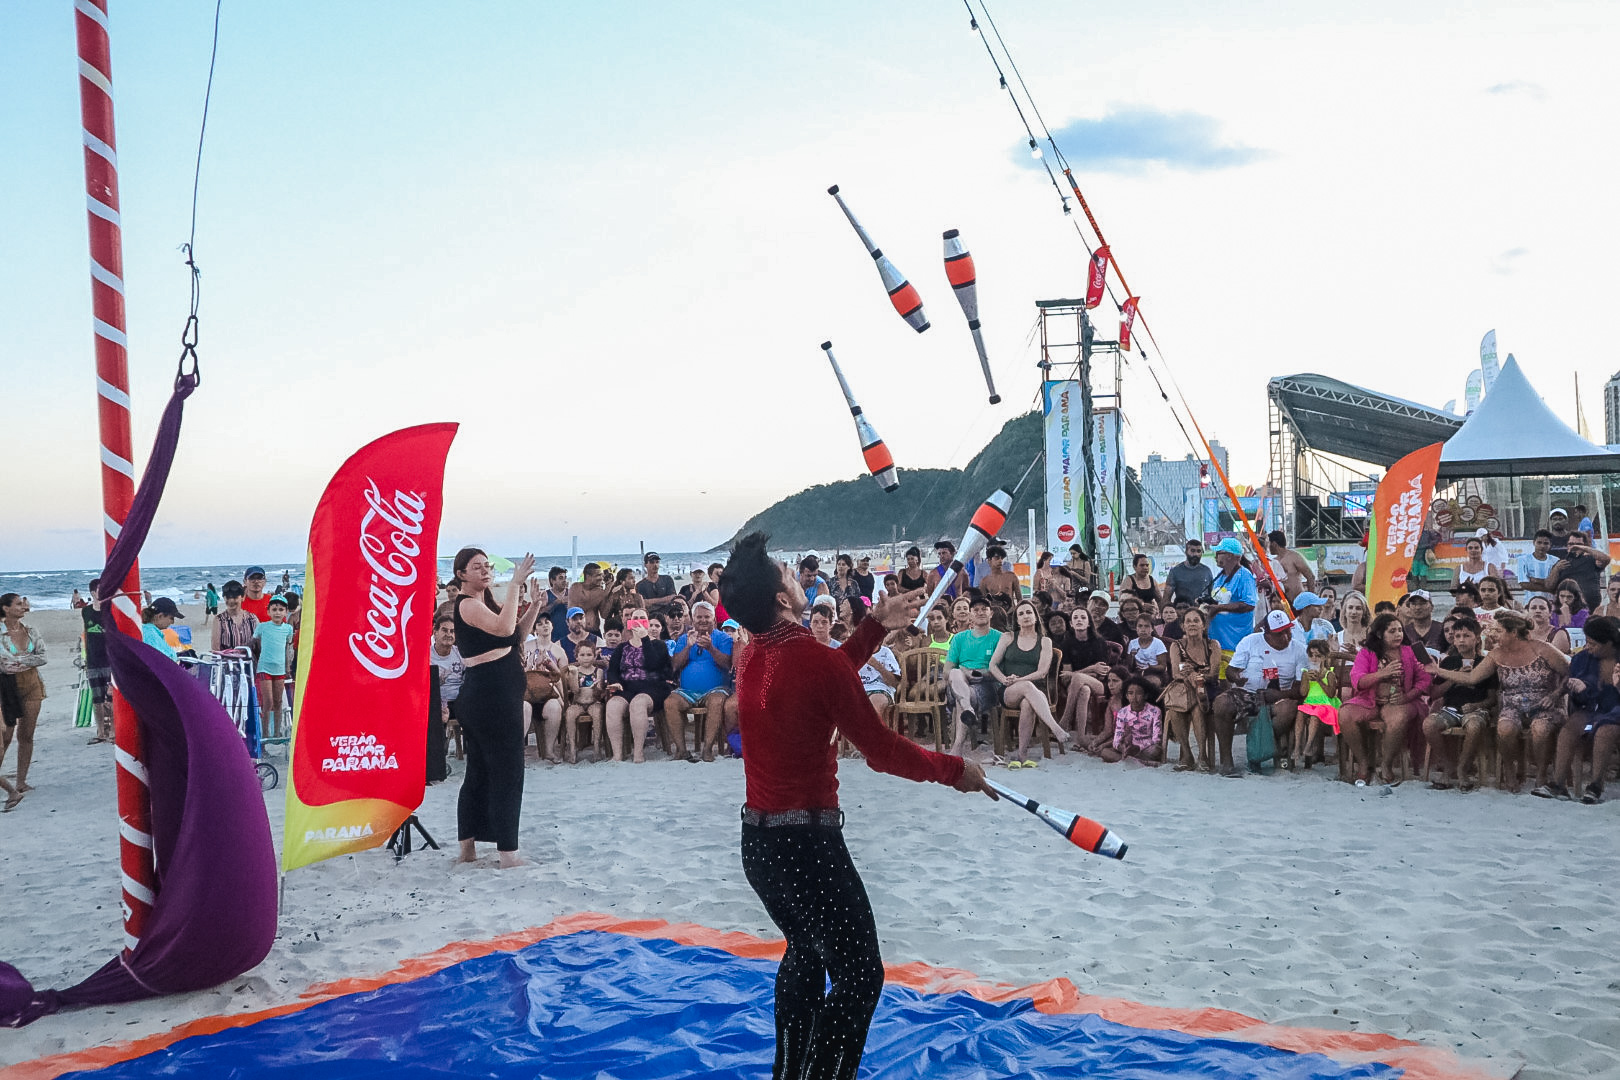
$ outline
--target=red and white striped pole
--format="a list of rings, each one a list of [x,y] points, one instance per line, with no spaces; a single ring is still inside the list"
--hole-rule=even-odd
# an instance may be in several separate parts
[[[107,0],[74,0],[91,265],[105,548],[110,552],[131,507],[135,489],[124,312],[124,289]],[[127,701],[115,686],[113,693],[125,946],[132,950],[143,934],[155,896],[149,793],[136,719]],[[142,634],[137,599],[142,595],[138,564],[133,564],[111,605],[118,630],[138,638]]]

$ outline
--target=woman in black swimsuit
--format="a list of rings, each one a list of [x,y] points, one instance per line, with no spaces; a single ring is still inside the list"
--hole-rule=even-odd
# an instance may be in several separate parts
[[[1133,574],[1126,579],[1121,590],[1123,594],[1135,597],[1142,601],[1153,600],[1157,602],[1159,598],[1159,591],[1151,573],[1151,560],[1146,554],[1136,554],[1133,561]]]
[[[538,603],[520,604],[520,594],[532,571],[535,558],[527,554],[516,566],[503,604],[497,605],[490,588],[495,573],[483,550],[466,547],[456,554],[452,568],[461,590],[454,611],[456,642],[466,668],[457,702],[457,719],[466,741],[466,771],[457,806],[459,862],[474,862],[476,841],[495,842],[501,868],[525,865],[518,853],[518,836],[524,777],[524,699],[527,683],[519,645],[529,634],[542,606]]]
[[[899,575],[900,589],[902,593],[925,587],[927,582],[927,573],[921,569],[921,550],[917,547],[912,545],[905,553],[906,565]]]

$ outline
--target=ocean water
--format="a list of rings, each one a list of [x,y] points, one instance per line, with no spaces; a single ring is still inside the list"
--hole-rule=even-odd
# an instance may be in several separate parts
[[[86,593],[89,580],[99,572],[99,568],[25,572],[0,572],[0,594],[14,592],[27,596],[33,609],[70,609],[73,589]],[[155,596],[165,596],[182,603],[198,600],[209,582],[220,588],[227,580],[240,580],[244,566],[197,566],[165,567],[141,566],[142,585]],[[706,568],[710,563],[725,560],[702,552],[661,552],[661,572],[680,578],[694,567]],[[279,586],[284,570],[294,585],[303,586],[305,569],[304,564],[264,563],[270,591]],[[582,554],[578,561],[580,566],[589,561],[606,561],[615,568],[628,565],[640,570],[642,561],[640,553]],[[570,555],[536,555],[536,573],[543,581],[551,566],[572,567]],[[451,577],[451,555],[439,558],[440,581]]]

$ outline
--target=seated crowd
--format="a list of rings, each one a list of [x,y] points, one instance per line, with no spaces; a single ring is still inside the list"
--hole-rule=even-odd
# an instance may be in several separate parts
[[[1520,594],[1501,572],[1458,575],[1451,612],[1437,621],[1431,595],[1419,587],[1373,611],[1360,591],[1340,594],[1315,580],[1306,561],[1272,532],[1264,568],[1254,566],[1234,539],[1215,545],[1213,569],[1196,539],[1160,581],[1140,555],[1116,602],[1101,589],[1078,547],[1064,566],[1041,553],[1029,596],[998,545],[987,549],[988,572],[956,580],[926,615],[926,627],[894,630],[859,672],[871,706],[886,723],[922,738],[924,721],[939,725],[930,735],[959,755],[981,741],[994,741],[1008,768],[1036,768],[1030,746],[1036,735],[1112,763],[1125,759],[1242,777],[1232,744],[1242,729],[1249,769],[1271,761],[1282,771],[1306,770],[1323,761],[1329,734],[1348,780],[1392,784],[1400,757],[1436,764],[1442,775],[1431,787],[1475,789],[1493,745],[1510,791],[1519,791],[1521,772],[1534,772],[1534,795],[1599,801],[1620,733],[1620,577],[1603,588],[1601,558],[1580,533],[1570,533],[1563,558],[1548,558],[1544,533],[1518,574]],[[714,563],[679,591],[648,552],[641,577],[588,564],[578,582],[552,567],[534,633],[523,646],[531,724],[545,759],[575,763],[587,730],[594,759],[644,761],[650,731],[668,756],[692,761],[739,753],[732,664],[749,637],[723,610],[718,586],[725,567]],[[877,582],[866,559],[839,554],[830,574],[810,555],[796,567],[807,598],[806,625],[819,642],[836,649],[866,617],[874,596],[936,586],[956,553],[942,540],[936,566],[924,571],[919,548],[908,550],[905,567]],[[459,675],[453,624],[441,607],[433,651],[451,724]],[[1590,784],[1572,791],[1590,744]]]

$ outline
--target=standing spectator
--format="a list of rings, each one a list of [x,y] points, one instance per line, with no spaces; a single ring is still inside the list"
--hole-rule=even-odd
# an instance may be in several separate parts
[[[921,553],[919,548],[913,544],[904,554],[905,565],[898,575],[901,593],[928,587],[928,575],[921,567]]]
[[[731,675],[733,660],[733,641],[729,634],[716,628],[714,605],[702,600],[692,608],[692,629],[673,641],[671,660],[678,685],[664,700],[664,713],[671,740],[684,750],[685,715],[701,706],[706,710],[700,741],[703,761],[713,761],[725,726],[725,710],[731,695]]]
[[[869,603],[869,594],[863,593],[861,585],[855,578],[853,557],[847,553],[841,553],[836,557],[834,578],[828,587],[828,594],[833,596],[839,602],[848,601],[861,604],[864,609]]]
[[[1172,680],[1161,698],[1172,733],[1180,744],[1180,757],[1175,771],[1194,771],[1201,755],[1207,772],[1215,771],[1212,731],[1208,727],[1211,699],[1217,691],[1221,656],[1219,646],[1206,635],[1206,620],[1201,610],[1194,606],[1181,615],[1182,636],[1170,645],[1169,670]],[[1177,691],[1176,684],[1186,688]]]
[[[219,594],[215,587],[214,583],[210,581],[206,584],[205,597],[205,623],[217,615],[219,610]]]
[[[1340,713],[1340,736],[1362,769],[1355,786],[1366,787],[1373,775],[1367,740],[1368,724],[1379,719],[1385,723],[1379,764],[1383,783],[1393,785],[1392,762],[1406,744],[1407,726],[1425,716],[1423,700],[1430,686],[1432,659],[1420,659],[1413,648],[1404,644],[1405,630],[1395,614],[1386,613],[1376,616],[1352,668],[1349,685],[1352,696],[1344,700]]]
[[[1152,600],[1156,602],[1160,595],[1159,587],[1152,576],[1151,559],[1147,554],[1138,553],[1133,558],[1133,571],[1124,581],[1121,586],[1122,593],[1142,601]]]
[[[45,685],[38,669],[47,663],[44,641],[36,630],[22,621],[31,609],[28,599],[16,593],[0,594],[0,621],[3,625],[3,634],[0,638],[0,763],[13,740],[17,745],[17,767],[15,787],[4,785],[9,795],[5,810],[11,810],[32,787],[27,781],[32,758],[37,720],[46,692]]]
[[[212,626],[212,651],[219,652],[230,650],[252,648],[259,620],[244,609],[244,586],[239,582],[233,580],[225,583],[222,590],[224,609],[219,615]]]
[[[1537,596],[1549,599],[1553,584],[1551,578],[1559,559],[1551,553],[1553,535],[1548,529],[1538,529],[1534,535],[1532,551],[1519,556],[1515,572],[1525,602]]]
[[[1060,569],[1052,565],[1053,553],[1048,551],[1041,551],[1038,557],[1032,583],[1034,593],[1045,593],[1050,599],[1053,609],[1066,614],[1071,608],[1070,590],[1067,577]]]
[[[1576,504],[1574,508],[1575,530],[1591,537],[1594,531],[1594,525],[1593,520],[1584,504]]]
[[[111,705],[111,673],[100,615],[102,603],[99,599],[100,577],[89,581],[90,599],[81,611],[84,643],[85,675],[90,691],[92,709],[96,722],[96,734],[87,741],[89,745],[114,742],[113,719]]]
[[[1215,557],[1221,572],[1212,579],[1210,594],[1213,601],[1208,610],[1211,615],[1209,634],[1220,646],[1228,660],[1240,641],[1252,632],[1252,614],[1258,601],[1258,591],[1254,575],[1243,564],[1242,547],[1236,539],[1227,537],[1214,547]]]
[[[268,606],[270,602],[270,595],[266,593],[266,577],[264,569],[259,566],[250,566],[245,571],[243,580],[245,588],[245,594],[242,600],[242,609],[252,615],[261,623],[268,621]]]
[[[178,663],[178,653],[167,637],[165,633],[177,619],[182,621],[185,617],[173,600],[166,597],[161,597],[153,600],[142,612],[142,641]]]
[[[1173,604],[1185,603],[1196,604],[1209,593],[1214,577],[1213,571],[1203,562],[1203,543],[1196,539],[1189,539],[1184,546],[1185,560],[1171,567],[1167,573],[1164,588],[1164,599]]]
[[[1079,543],[1070,545],[1068,562],[1061,568],[1069,579],[1071,597],[1077,602],[1083,594],[1088,592],[1095,586],[1096,576],[1091,559]]]
[[[689,605],[708,599],[707,594],[708,588],[705,571],[702,567],[694,567],[689,574],[689,583],[679,589],[679,596]]]
[[[571,585],[568,595],[568,606],[570,610],[577,608],[584,617],[583,627],[593,635],[599,633],[603,618],[603,608],[607,605],[609,590],[604,580],[603,567],[595,562],[589,562],[584,568],[581,582]]]
[[[628,715],[632,739],[632,762],[645,763],[645,741],[653,716],[663,714],[674,671],[668,649],[662,641],[653,641],[649,634],[650,618],[645,608],[627,611],[627,637],[614,648],[608,663],[607,678],[610,696],[606,712],[608,736],[616,761],[623,761],[623,726]],[[665,747],[670,756],[696,761],[689,755],[672,741]]]
[[[660,573],[661,557],[656,551],[649,551],[644,556],[644,578],[634,586],[636,591],[644,602],[650,615],[656,615],[666,610],[676,597],[676,590],[672,577]]]
[[[464,664],[455,644],[454,615],[450,612],[436,615],[432,645],[428,656],[437,676],[439,715],[436,719],[446,740],[456,732],[455,710],[454,706],[463,680]],[[437,740],[430,734],[430,770],[437,761],[431,749]]]
[[[875,578],[870,569],[871,555],[863,554],[856,559],[853,577],[856,583],[860,587],[862,596],[866,601],[869,609],[874,598],[876,583]]]
[[[957,728],[951,754],[959,756],[966,747],[970,729],[980,716],[988,718],[990,710],[999,702],[999,684],[989,675],[988,667],[1002,635],[990,627],[991,607],[987,600],[980,598],[969,601],[970,629],[953,635],[944,663],[950,695],[956,707]]]
[[[72,590],[71,601],[71,607],[75,610],[79,610],[87,605],[77,588]],[[212,588],[210,583],[210,589]]]
[[[1565,555],[1554,568],[1551,580],[1554,591],[1565,580],[1576,582],[1584,597],[1586,608],[1594,607],[1603,602],[1602,571],[1611,561],[1610,555],[1591,546],[1589,533],[1575,532],[1569,536]]]
[[[955,558],[955,545],[951,540],[941,538],[935,545],[935,553],[939,563],[927,573],[927,587],[931,593],[949,571],[950,565]],[[943,595],[953,598],[961,594],[962,590],[973,584],[971,567],[965,563],[963,572],[954,579]]]
[[[626,611],[645,605],[637,587],[634,570],[629,567],[622,567],[617,572],[609,589],[607,600],[603,608],[604,632],[608,624],[617,622],[622,624]]]
[[[261,709],[267,713],[269,738],[283,737],[283,729],[290,735],[290,724],[284,729],[282,722],[282,712],[293,628],[287,621],[288,608],[284,598],[275,595],[268,604],[269,621],[259,623],[255,630],[256,680]]]
[[[1554,507],[1549,514],[1549,530],[1551,537],[1549,548],[1550,553],[1557,559],[1562,559],[1567,551],[1571,531],[1568,513],[1564,509]]]
[[[1405,594],[1398,605],[1398,611],[1403,623],[1403,644],[1426,652],[1443,653],[1446,647],[1442,625],[1432,620],[1433,607],[1432,599],[1428,591],[1419,589]],[[1420,660],[1427,662],[1426,657],[1420,656]]]
[[[494,571],[485,552],[469,546],[456,553],[452,569],[462,588],[454,610],[456,644],[463,657],[464,673],[458,700],[458,719],[466,744],[466,769],[457,807],[459,851],[457,862],[475,862],[477,842],[495,842],[501,868],[524,865],[517,848],[524,775],[524,743],[523,700],[526,688],[520,648],[539,614],[539,604],[520,605],[519,598],[533,570],[534,556],[526,553],[514,568],[503,603],[497,604],[493,594]]]
[[[817,600],[824,596],[828,596],[828,585],[819,573],[819,558],[814,555],[805,555],[798,564],[798,579],[800,587],[804,590],[807,601],[805,625],[808,625],[809,613]],[[833,608],[836,612],[836,603]]]
[[[567,611],[570,606],[567,569],[559,566],[552,566],[548,573],[548,583],[546,591],[541,595],[541,606],[538,618],[547,621],[551,626],[551,641],[560,642],[568,633]]]
[[[1458,568],[1457,583],[1476,584],[1493,571],[1484,557],[1483,542],[1475,535],[1465,541],[1465,556]]]
[[[982,591],[995,605],[1003,607],[1010,613],[1022,596],[1022,584],[1017,574],[1006,567],[1007,551],[1001,544],[991,544],[986,549],[989,571],[982,583]]]
[[[1314,575],[1307,560],[1298,551],[1288,548],[1285,532],[1274,530],[1267,534],[1268,554],[1279,568],[1278,579],[1289,599],[1302,591],[1314,591],[1316,586]]]

